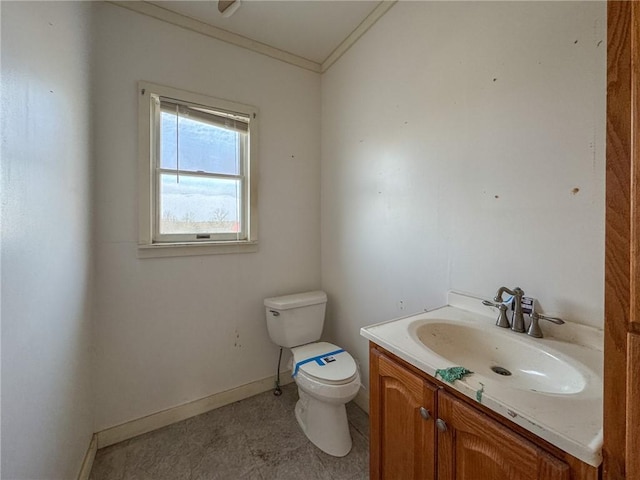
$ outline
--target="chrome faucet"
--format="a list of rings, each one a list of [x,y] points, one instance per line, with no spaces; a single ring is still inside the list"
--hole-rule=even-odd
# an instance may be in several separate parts
[[[515,302],[511,325],[511,330],[521,333],[525,331],[525,325],[522,307],[522,299],[524,295],[524,292],[521,288],[517,287],[512,290],[506,287],[500,287],[496,294],[494,301],[498,303],[503,303],[502,295],[506,293],[513,296]]]

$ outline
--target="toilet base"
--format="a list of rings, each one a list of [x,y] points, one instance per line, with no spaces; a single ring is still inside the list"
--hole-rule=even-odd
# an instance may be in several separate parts
[[[345,405],[320,401],[298,388],[299,399],[295,407],[295,416],[302,430],[311,442],[327,454],[338,457],[342,457],[348,454],[352,447],[352,440],[350,434]]]

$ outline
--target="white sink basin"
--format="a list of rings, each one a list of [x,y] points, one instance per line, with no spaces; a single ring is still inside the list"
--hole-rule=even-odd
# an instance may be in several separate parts
[[[560,354],[538,348],[534,340],[518,338],[518,334],[497,327],[489,329],[476,327],[465,323],[455,323],[447,320],[432,319],[428,321],[418,320],[409,325],[409,331],[411,336],[433,352],[455,365],[464,367],[491,380],[499,382],[507,387],[547,394],[573,394],[581,392],[586,387],[586,379],[578,369],[573,365],[574,361]]]

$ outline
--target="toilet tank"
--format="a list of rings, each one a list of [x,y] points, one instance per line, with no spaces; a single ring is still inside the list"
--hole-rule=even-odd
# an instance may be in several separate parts
[[[267,298],[264,302],[269,335],[273,342],[280,346],[289,348],[317,341],[321,337],[324,321],[327,298],[326,293],[321,290],[290,295]]]

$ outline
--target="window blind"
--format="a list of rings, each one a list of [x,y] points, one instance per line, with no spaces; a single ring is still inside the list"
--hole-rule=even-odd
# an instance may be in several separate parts
[[[162,112],[180,115],[178,116],[189,118],[221,128],[245,134],[249,131],[249,118],[221,111],[214,111],[203,107],[173,102],[164,98],[160,98],[160,107]]]

